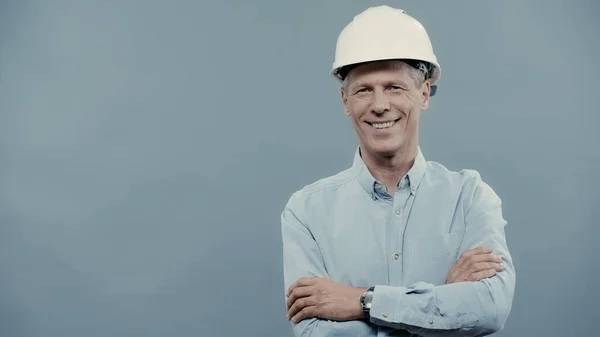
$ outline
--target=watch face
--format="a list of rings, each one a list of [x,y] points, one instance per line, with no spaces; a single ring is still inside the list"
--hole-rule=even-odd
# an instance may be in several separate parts
[[[373,294],[370,290],[366,295],[365,298],[365,307],[369,309],[371,308],[371,306]]]
[[[373,293],[372,291],[367,291],[361,300],[362,304],[364,309],[370,309],[371,307],[371,305]]]

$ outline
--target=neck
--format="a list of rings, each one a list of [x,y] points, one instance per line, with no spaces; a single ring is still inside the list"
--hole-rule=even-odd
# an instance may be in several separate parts
[[[418,150],[417,146],[410,146],[392,155],[383,155],[370,152],[361,147],[360,151],[362,159],[373,177],[377,180],[382,182],[387,188],[389,194],[394,195],[397,186],[403,176],[411,169],[414,164],[416,156]]]

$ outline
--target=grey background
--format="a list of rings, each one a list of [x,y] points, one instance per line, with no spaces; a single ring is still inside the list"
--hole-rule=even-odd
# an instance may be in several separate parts
[[[337,84],[328,74],[338,33],[353,16],[370,5],[387,3],[407,10],[427,27],[443,69],[439,92],[423,117],[421,145],[426,157],[454,169],[476,168],[504,200],[508,239],[517,269],[517,290],[512,312],[502,336],[590,336],[600,315],[598,285],[599,189],[596,173],[600,170],[598,99],[600,7],[597,1],[345,1],[66,1],[0,1],[0,337],[143,336],[291,336],[284,308],[279,214],[291,193],[304,185],[350,166],[357,141],[342,108]]]

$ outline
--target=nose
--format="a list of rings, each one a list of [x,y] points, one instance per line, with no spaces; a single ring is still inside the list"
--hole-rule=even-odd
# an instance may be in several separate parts
[[[376,114],[382,114],[390,110],[390,104],[388,95],[382,90],[374,90],[373,100],[372,107],[372,111]]]

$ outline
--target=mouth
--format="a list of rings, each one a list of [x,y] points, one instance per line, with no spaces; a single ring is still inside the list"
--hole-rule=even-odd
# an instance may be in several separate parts
[[[369,121],[365,122],[370,125],[374,128],[378,130],[383,130],[391,128],[391,127],[399,121],[401,120],[401,116],[400,118],[394,120],[382,122],[367,122]]]

